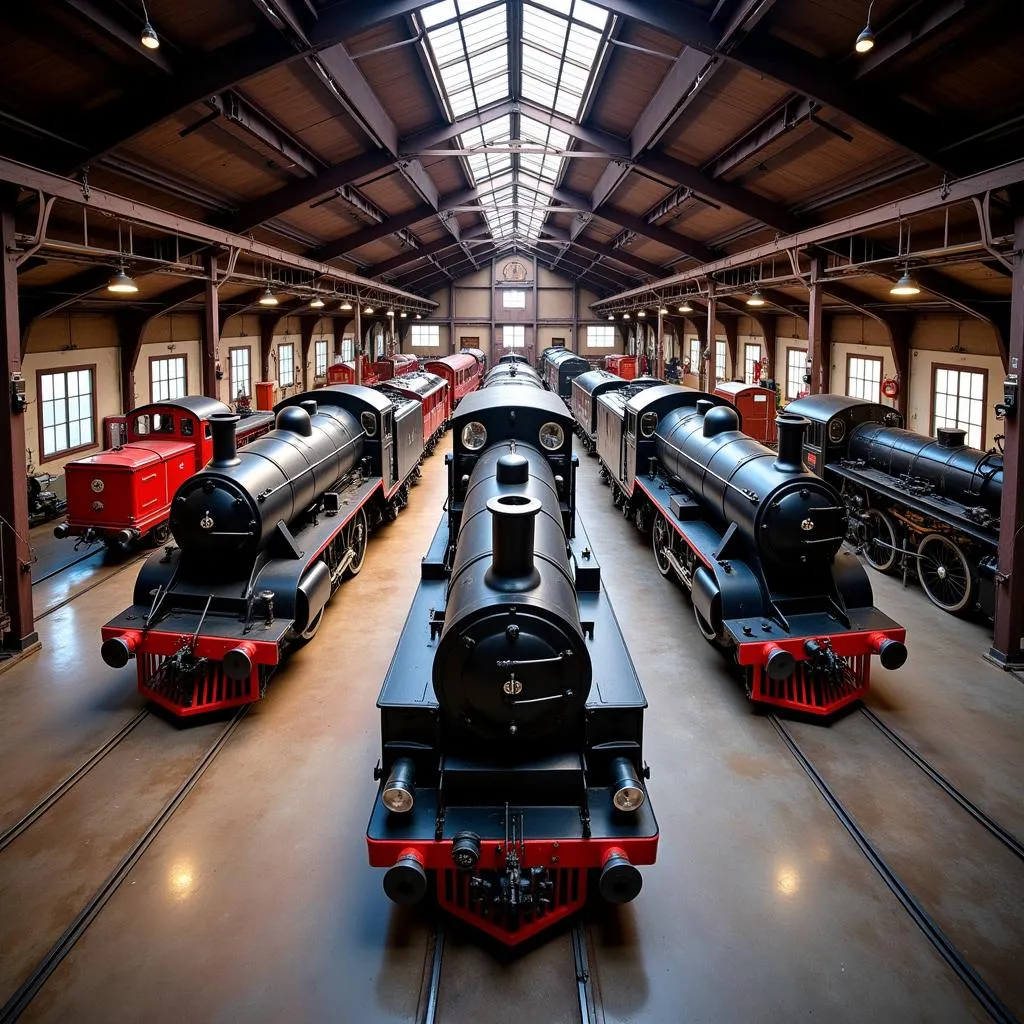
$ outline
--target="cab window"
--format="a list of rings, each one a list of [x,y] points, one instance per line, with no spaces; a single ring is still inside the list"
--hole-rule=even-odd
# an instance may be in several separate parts
[[[194,422],[188,419],[182,419],[180,426],[180,432],[183,437],[191,437],[194,433]]]

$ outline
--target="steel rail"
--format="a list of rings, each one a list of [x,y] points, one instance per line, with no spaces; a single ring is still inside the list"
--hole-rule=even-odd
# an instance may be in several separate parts
[[[106,550],[105,546],[101,546],[91,551],[89,551],[77,558],[58,567],[53,569],[37,579],[32,579],[32,587],[40,584],[60,574],[69,569]]]

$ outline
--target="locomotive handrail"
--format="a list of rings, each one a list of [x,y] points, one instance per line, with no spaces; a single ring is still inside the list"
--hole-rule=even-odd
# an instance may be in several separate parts
[[[356,441],[368,435],[364,429],[359,434],[355,435],[341,447],[336,449],[299,472],[296,476],[275,487],[266,489],[257,496],[257,501],[262,504],[272,495],[278,491],[291,486],[302,476],[314,471],[322,464],[337,457],[349,447],[353,446]]]

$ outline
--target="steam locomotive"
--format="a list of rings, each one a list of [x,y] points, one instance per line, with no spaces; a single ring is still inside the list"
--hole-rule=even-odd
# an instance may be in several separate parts
[[[541,356],[541,373],[547,388],[568,402],[571,396],[573,379],[583,373],[590,371],[590,365],[586,360],[570,350],[560,347],[551,347],[544,350]]]
[[[636,389],[630,386],[606,392],[598,398],[597,447],[604,479],[611,484],[616,505],[644,532],[650,532],[656,565],[662,577],[679,579],[690,593],[698,629],[706,639],[732,654],[745,673],[747,692],[753,701],[816,715],[828,715],[860,698],[869,686],[870,657],[876,653],[885,669],[897,669],[906,661],[905,630],[874,607],[868,576],[854,554],[841,550],[846,533],[846,508],[834,487],[804,469],[800,450],[808,421],[793,414],[778,417],[778,453],[740,432],[740,416],[727,400],[673,384]]]
[[[602,394],[629,386],[631,395],[646,387],[663,383],[656,377],[624,378],[606,370],[598,369],[580,374],[573,379],[570,407],[575,423],[577,433],[589,454],[595,454],[596,450],[598,400]]]
[[[646,791],[642,743],[646,701],[602,583],[600,566],[576,513],[572,421],[561,399],[543,389],[531,367],[513,359],[492,369],[485,388],[464,399],[455,415],[446,512],[422,563],[421,581],[378,700],[381,715],[382,755],[375,774],[380,783],[367,830],[369,863],[384,869],[384,892],[400,905],[424,898],[432,877],[440,907],[510,946],[536,935],[584,905],[590,883],[613,904],[635,898],[643,882],[636,865],[654,863],[659,833]]]
[[[150,557],[136,580],[133,605],[102,627],[102,658],[117,669],[136,657],[140,693],[178,715],[192,715],[255,701],[264,695],[266,684],[288,649],[309,641],[319,629],[328,600],[345,577],[357,574],[363,565],[369,531],[380,522],[393,519],[407,502],[410,481],[423,454],[423,404],[416,399],[361,386],[335,385],[290,398],[276,407],[276,429],[236,450],[234,414],[212,417],[213,461],[179,487],[171,504],[170,527],[177,545]]]
[[[879,571],[917,577],[928,598],[941,609],[955,615],[977,610],[991,617],[994,613],[997,555],[1003,476],[1003,457],[966,446],[964,430],[939,428],[936,439],[903,429],[902,415],[890,407],[837,395],[812,395],[789,404],[788,410],[811,421],[803,447],[808,466],[840,489],[850,513],[850,537],[869,563]]]

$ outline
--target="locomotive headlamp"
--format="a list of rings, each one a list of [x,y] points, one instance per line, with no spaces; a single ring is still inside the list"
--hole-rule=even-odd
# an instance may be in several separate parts
[[[382,799],[384,805],[390,812],[400,814],[408,813],[412,809],[414,802],[415,765],[410,758],[399,758],[394,765],[383,790]]]
[[[563,445],[564,441],[564,430],[560,425],[554,422],[547,422],[540,427],[539,436],[539,440],[542,447],[547,450],[551,451],[555,451]]]
[[[478,421],[472,421],[464,426],[461,436],[461,440],[464,447],[471,451],[477,451],[485,446],[487,439],[487,432],[485,426]]]
[[[613,791],[612,801],[618,811],[631,812],[638,810],[643,804],[645,800],[645,793],[632,764],[626,757],[619,757],[612,761],[610,769]]]

